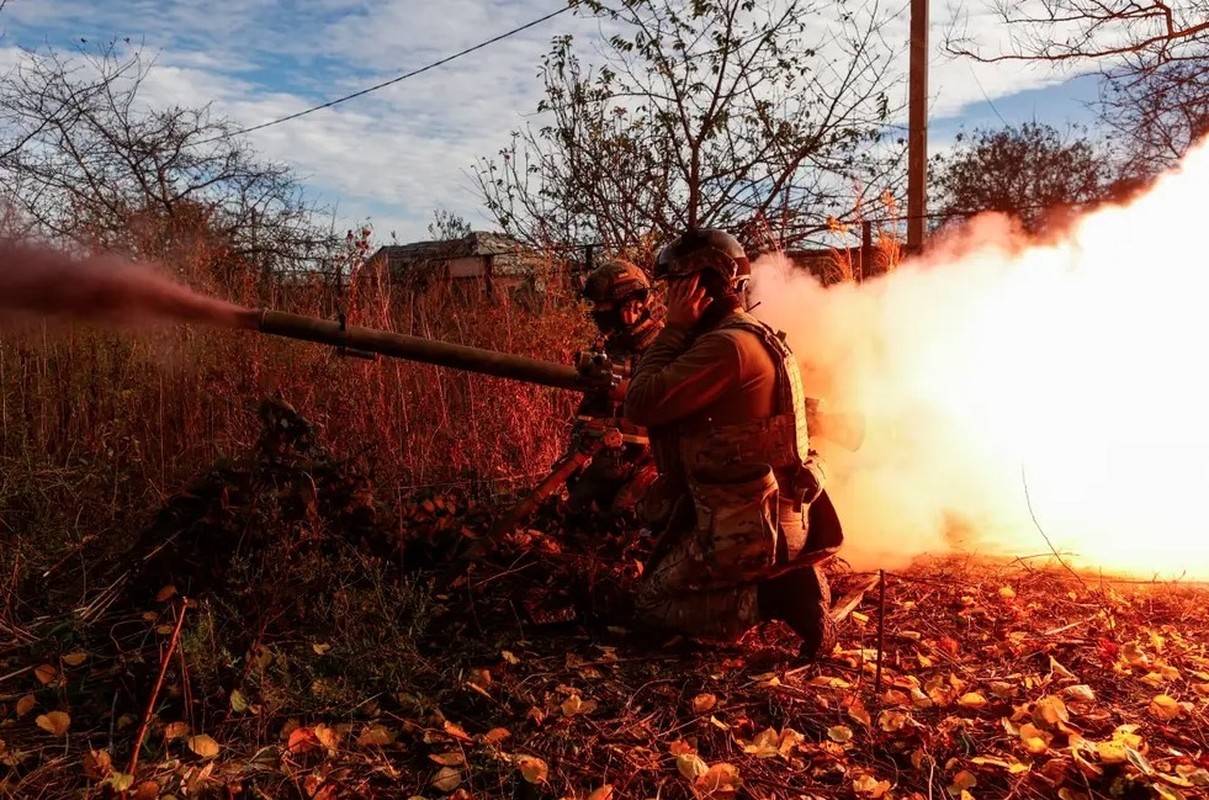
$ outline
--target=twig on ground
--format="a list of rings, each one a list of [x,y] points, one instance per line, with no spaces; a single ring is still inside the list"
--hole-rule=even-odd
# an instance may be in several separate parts
[[[884,650],[885,620],[886,613],[885,598],[885,571],[879,571],[879,602],[878,625],[877,657],[875,679],[875,695],[881,697],[883,656]]]
[[[164,681],[165,676],[179,640],[188,604],[187,598],[181,596],[180,609],[175,627],[166,652],[161,659],[161,667],[155,684],[152,691],[139,729],[134,744],[128,768],[126,773],[134,777],[141,747],[150,725],[156,703]]]

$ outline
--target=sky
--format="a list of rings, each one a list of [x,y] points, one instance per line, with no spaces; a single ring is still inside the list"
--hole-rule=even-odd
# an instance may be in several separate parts
[[[187,0],[9,0],[0,11],[0,65],[12,65],[24,50],[52,47],[61,52],[117,41],[120,48],[138,47],[155,62],[140,91],[150,105],[205,106],[242,127],[253,126],[345,95],[426,65],[562,8],[564,0],[242,0],[230,4]],[[510,131],[533,122],[541,91],[537,68],[553,37],[567,33],[594,47],[602,40],[599,24],[592,18],[568,12],[452,62],[338,106],[247,134],[260,156],[292,166],[310,198],[331,210],[340,229],[370,221],[378,241],[425,239],[436,208],[456,212],[477,229],[493,228],[470,178],[476,161],[507,145]],[[940,38],[954,19],[948,0],[931,0],[930,152],[946,148],[958,131],[1038,120],[1062,128],[1094,119],[1086,104],[1097,95],[1094,80],[1018,63],[982,64],[949,58],[940,52]],[[1003,35],[991,13],[965,8],[961,21],[968,33],[994,45]],[[908,34],[907,0],[895,0],[902,8],[887,26],[887,40],[905,45]]]

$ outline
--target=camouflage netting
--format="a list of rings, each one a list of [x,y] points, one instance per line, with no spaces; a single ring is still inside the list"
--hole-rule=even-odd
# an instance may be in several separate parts
[[[125,596],[132,606],[147,603],[163,586],[171,584],[182,594],[196,598],[216,593],[228,598],[252,591],[241,580],[253,575],[272,575],[288,564],[330,562],[351,546],[372,565],[386,569],[396,560],[398,527],[389,510],[377,505],[371,480],[351,464],[334,458],[318,441],[314,426],[283,401],[265,401],[259,409],[264,428],[254,452],[241,460],[218,464],[183,492],[172,497],[131,549],[134,562]],[[312,577],[319,582],[328,582],[332,577],[322,568]],[[293,585],[292,593],[305,594],[307,585]]]

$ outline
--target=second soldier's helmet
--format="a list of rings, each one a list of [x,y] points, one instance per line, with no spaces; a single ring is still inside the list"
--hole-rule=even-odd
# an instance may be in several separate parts
[[[655,279],[676,279],[707,271],[715,273],[731,288],[740,289],[751,276],[750,263],[742,246],[734,236],[720,229],[696,229],[687,232],[671,242],[661,250],[657,258],[654,274]]]
[[[609,261],[588,273],[582,293],[584,298],[596,304],[619,304],[633,296],[638,295],[644,298],[650,292],[650,282],[645,272],[633,263],[620,259]]]

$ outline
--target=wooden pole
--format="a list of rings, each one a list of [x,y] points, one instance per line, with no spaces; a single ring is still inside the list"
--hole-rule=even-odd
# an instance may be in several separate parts
[[[875,680],[875,694],[879,699],[881,695],[885,628],[885,570],[879,570],[879,599],[877,653]]]
[[[908,176],[907,214],[907,249],[910,254],[917,254],[922,248],[925,230],[927,167],[927,110],[928,46],[928,0],[911,0],[909,64],[909,99]]]

